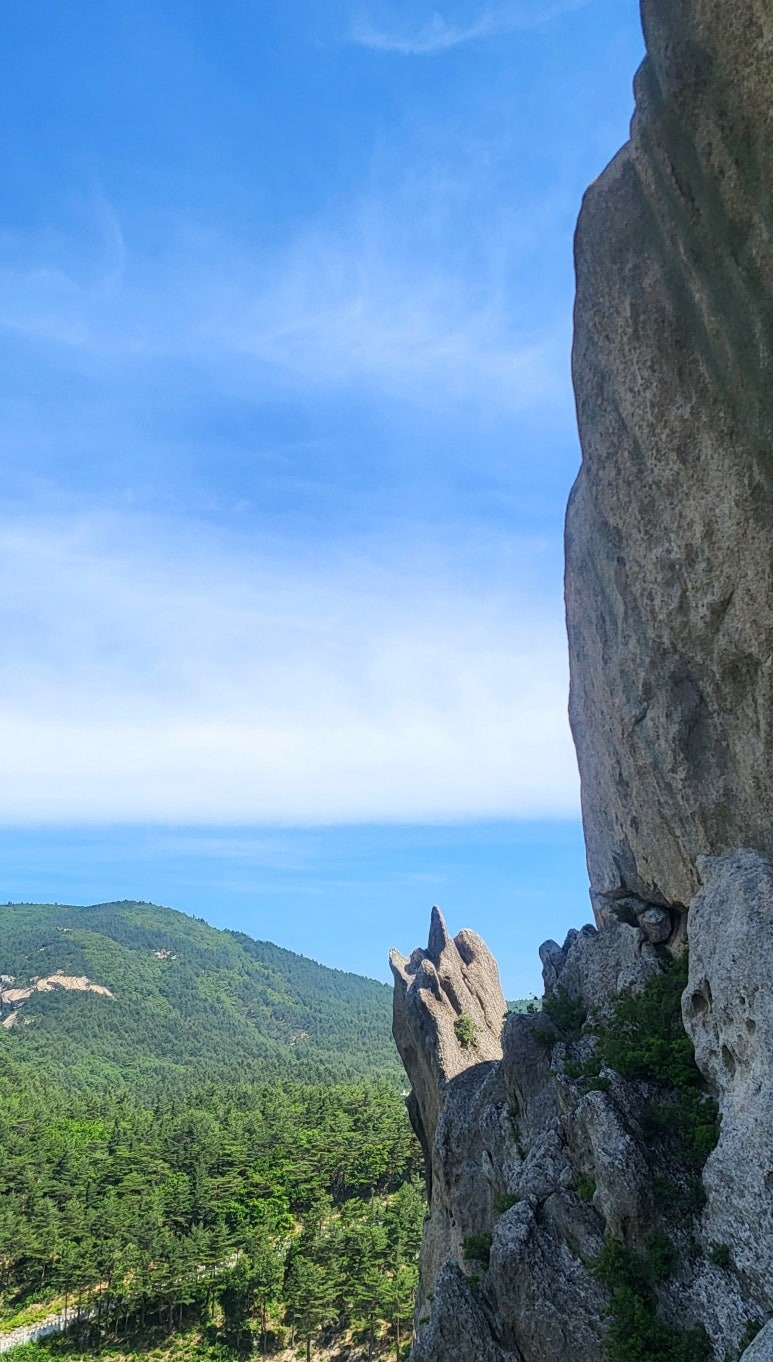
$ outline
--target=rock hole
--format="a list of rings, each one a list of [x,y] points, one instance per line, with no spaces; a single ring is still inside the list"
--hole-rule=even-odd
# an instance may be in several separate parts
[[[708,1000],[701,991],[696,991],[691,996],[690,1003],[695,1015],[703,1015],[708,1012],[709,1006]]]
[[[773,1192],[773,1171],[769,1171],[765,1179],[765,1185],[767,1190]]]
[[[736,1061],[730,1049],[724,1044],[721,1049],[721,1056],[724,1067],[730,1076],[734,1076],[736,1069]]]
[[[752,1018],[747,1018],[745,1022],[746,1029],[750,1034],[754,1034],[756,1030],[756,1023]]]

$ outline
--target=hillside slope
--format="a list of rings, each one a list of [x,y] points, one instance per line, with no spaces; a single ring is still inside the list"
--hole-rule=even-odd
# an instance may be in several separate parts
[[[0,1055],[23,1064],[32,1063],[67,1082],[166,1080],[178,1075],[298,1079],[302,1081],[346,1080],[375,1074],[400,1080],[401,1070],[390,1041],[391,1001],[388,985],[325,967],[296,954],[236,932],[222,931],[176,911],[147,903],[121,902],[83,907],[10,903],[0,907],[0,985],[6,999],[0,1031]],[[37,979],[53,979],[54,987],[15,999]],[[112,996],[76,984],[83,980],[109,992]],[[55,986],[61,977],[71,986]]]

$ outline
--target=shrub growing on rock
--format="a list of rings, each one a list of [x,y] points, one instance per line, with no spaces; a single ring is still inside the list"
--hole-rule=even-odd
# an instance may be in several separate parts
[[[469,1235],[463,1242],[462,1250],[465,1260],[481,1263],[487,1269],[489,1265],[492,1242],[492,1235],[485,1233]]]
[[[454,1020],[454,1030],[457,1040],[463,1049],[470,1049],[475,1047],[476,1039],[476,1028],[473,1020],[467,1013],[462,1013]]]

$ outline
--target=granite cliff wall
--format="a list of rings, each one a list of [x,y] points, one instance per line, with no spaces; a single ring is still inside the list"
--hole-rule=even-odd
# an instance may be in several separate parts
[[[566,598],[571,670],[570,716],[579,759],[587,856],[596,924],[541,948],[545,989],[542,1012],[507,1018],[499,1047],[494,1015],[500,997],[488,954],[478,941],[471,964],[433,919],[429,951],[395,959],[395,1035],[413,1085],[412,1114],[425,1146],[430,1196],[412,1362],[583,1362],[653,1358],[676,1362],[773,1362],[773,5],[761,0],[641,0],[648,54],[638,74],[631,140],[586,194],[577,231],[574,377],[583,460],[566,516]],[[461,1018],[475,1012],[471,1043],[460,1047]]]
[[[576,236],[577,285],[573,368],[583,460],[566,517],[566,598],[571,667],[570,714],[580,767],[589,873],[597,912],[621,892],[686,908],[700,884],[696,858],[745,846],[773,852],[773,150],[773,11],[768,0],[643,0],[642,15],[649,53],[637,76],[631,140],[586,194]]]

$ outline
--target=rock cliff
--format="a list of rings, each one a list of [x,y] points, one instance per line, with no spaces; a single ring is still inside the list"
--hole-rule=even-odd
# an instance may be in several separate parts
[[[597,912],[622,892],[684,910],[700,885],[696,858],[745,846],[773,852],[773,382],[773,128],[773,10],[767,0],[643,0],[642,12],[648,55],[636,78],[636,108],[630,141],[586,195],[576,237],[577,286],[573,367],[583,461],[566,516],[566,596],[571,665],[570,715],[580,764],[588,863]]]
[[[641,0],[647,55],[638,75],[631,140],[586,194],[577,231],[574,377],[583,460],[566,516],[566,597],[571,669],[570,716],[579,759],[594,925],[541,947],[545,993],[541,1011],[507,1017],[499,1046],[495,968],[482,943],[463,932],[454,943],[434,916],[428,951],[394,959],[396,1038],[413,1087],[413,1119],[425,1147],[431,1201],[423,1245],[413,1362],[750,1362],[773,1362],[773,407],[773,9],[768,0]],[[463,1014],[479,1039],[478,1050],[460,1041]]]

